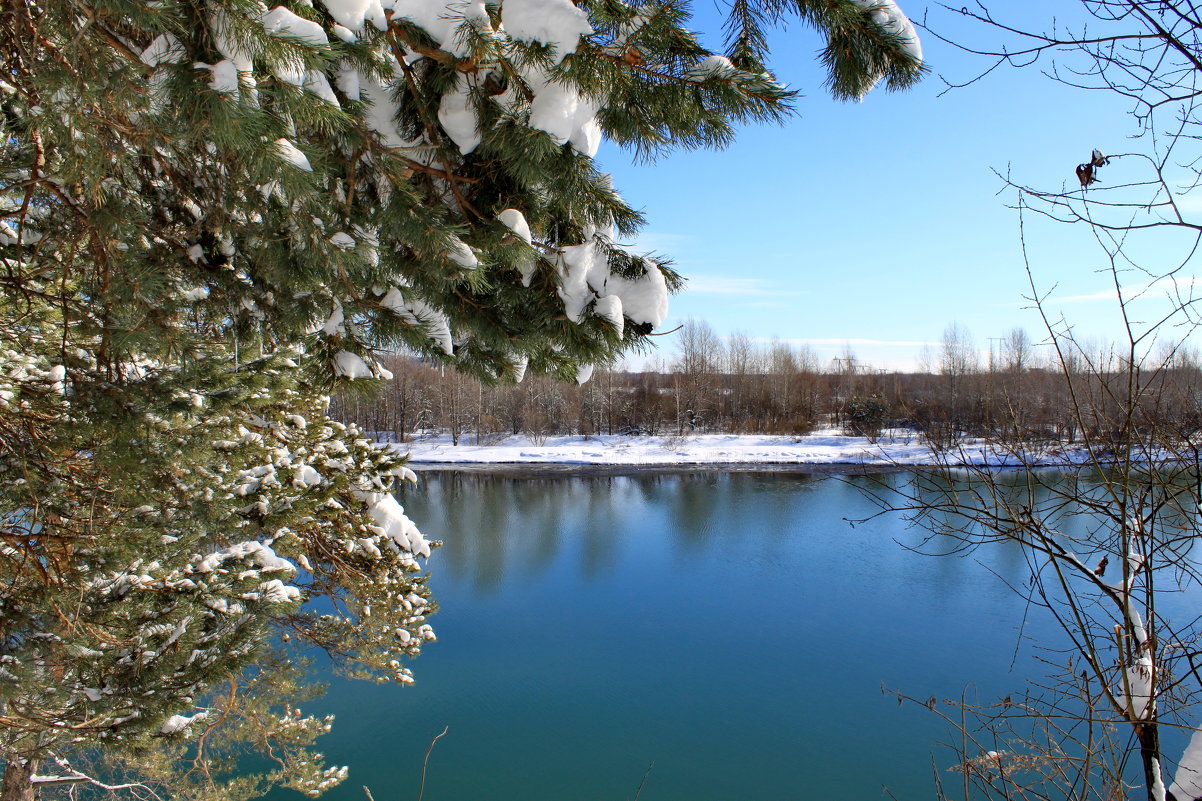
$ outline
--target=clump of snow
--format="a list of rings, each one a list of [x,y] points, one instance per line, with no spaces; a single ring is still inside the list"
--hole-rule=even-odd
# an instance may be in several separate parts
[[[239,74],[234,62],[229,59],[224,59],[213,65],[209,65],[199,62],[194,65],[199,69],[208,69],[211,73],[209,84],[211,89],[216,92],[228,95],[237,95],[240,90]]]
[[[515,383],[521,383],[524,379],[528,365],[528,357],[524,354],[513,354],[510,360],[513,366],[513,379]]]
[[[557,291],[564,304],[566,317],[574,323],[582,322],[585,310],[594,297],[587,283],[588,273],[594,268],[595,248],[591,242],[580,245],[563,247],[557,262],[560,280]]]
[[[453,342],[448,318],[442,313],[430,306],[419,298],[405,299],[398,316],[410,324],[424,329],[429,337],[437,343],[442,351],[449,355],[453,353]],[[385,300],[390,296],[386,295]]]
[[[193,724],[202,721],[208,717],[208,713],[203,711],[191,716],[173,715],[163,724],[159,730],[160,734],[168,735],[180,733],[187,729]]]
[[[309,172],[313,170],[308,159],[303,152],[298,149],[291,141],[286,138],[281,137],[275,141],[275,147],[278,154],[286,161],[292,164],[299,169]]]
[[[523,76],[533,95],[528,124],[533,128],[548,133],[557,144],[571,143],[576,150],[591,157],[595,155],[599,146],[601,131],[596,119],[598,108],[596,102],[581,96],[576,90],[564,83],[551,79],[539,69],[527,69]]]
[[[206,287],[197,287],[192,289],[186,290],[180,293],[179,298],[186,302],[195,302],[207,299],[211,291]]]
[[[398,287],[392,286],[379,301],[380,305],[396,314],[400,315],[404,313],[406,309],[403,295]]]
[[[557,64],[566,56],[576,51],[581,36],[590,35],[593,30],[584,11],[578,8],[568,0],[506,0],[502,7],[502,23],[506,31],[512,38],[524,41],[545,43],[555,47],[553,62]]]
[[[241,46],[229,35],[227,18],[222,10],[216,10],[210,15],[209,26],[213,36],[214,45],[224,59],[213,67],[213,76],[209,84],[217,91],[221,91],[226,94],[236,95],[240,93],[242,84],[247,85],[253,101],[256,82],[253,76],[253,55]]]
[[[260,16],[260,21],[268,34],[290,38],[298,43],[320,48],[328,44],[328,38],[321,24],[305,19],[280,5]],[[307,70],[292,62],[277,62],[272,65],[272,71],[280,80],[305,89],[315,94],[333,105],[339,105],[336,97],[323,73],[319,70]]]
[[[866,9],[872,9],[872,17],[875,22],[887,31],[898,36],[904,50],[916,60],[921,61],[923,57],[922,47],[915,28],[912,22],[894,0],[852,0],[858,5]]]
[[[1125,672],[1128,692],[1120,695],[1125,695],[1125,704],[1129,705],[1130,713],[1137,719],[1144,719],[1148,714],[1154,702],[1153,683],[1153,663],[1149,655],[1145,654],[1136,660],[1135,664],[1127,668]]]
[[[615,274],[608,274],[598,291],[605,295],[611,295],[621,299],[623,315],[637,323],[649,324],[653,327],[659,327],[667,316],[669,293],[665,279],[657,264],[650,260],[642,259],[644,274],[636,279],[628,279]]]
[[[292,480],[292,485],[301,488],[307,488],[318,485],[323,481],[323,477],[315,468],[308,464],[304,464],[297,467]]]
[[[1159,759],[1154,757],[1151,761],[1152,787],[1150,788],[1152,797],[1155,801],[1167,801],[1167,797],[1165,791],[1163,775]]]
[[[170,34],[162,34],[151,42],[151,44],[141,53],[141,60],[149,66],[154,67],[167,63],[177,63],[183,59],[186,53],[182,46],[176,38]]]
[[[379,492],[356,491],[356,495],[368,504],[368,514],[379,528],[380,535],[390,540],[401,549],[410,553],[428,558],[431,552],[429,543],[420,532],[412,521],[405,514],[403,508],[391,493]]]
[[[348,63],[344,61],[339,65],[337,73],[335,77],[335,84],[340,91],[352,101],[360,101],[360,80],[358,71]]]
[[[282,572],[294,574],[297,568],[288,561],[278,556],[268,544],[253,540],[232,545],[203,557],[191,566],[191,572],[200,573],[209,573],[219,569],[227,561],[249,559],[264,572]]]
[[[573,123],[573,129],[568,141],[576,151],[590,157],[596,156],[602,139],[602,130],[597,119],[598,106],[595,102],[582,97],[579,101]]]
[[[463,156],[470,153],[482,142],[482,137],[477,128],[478,120],[471,94],[471,84],[467,74],[460,73],[454,90],[446,93],[442,97],[438,112],[438,121],[450,139],[458,145]]]
[[[561,248],[557,263],[559,278],[558,292],[564,303],[565,315],[576,324],[583,320],[585,310],[593,303],[595,313],[610,320],[622,331],[623,323],[619,322],[623,316],[635,322],[658,327],[667,316],[669,292],[663,274],[655,263],[646,259],[642,259],[643,274],[634,280],[609,272],[605,249],[594,240],[580,245]]]
[[[616,294],[598,298],[594,305],[594,313],[612,323],[620,338],[624,331],[624,319],[622,301]]]
[[[453,261],[466,269],[474,269],[479,266],[479,261],[474,251],[465,243],[458,239],[451,241],[445,255]]]
[[[51,382],[51,390],[59,395],[64,395],[66,391],[65,381],[66,375],[66,369],[64,365],[58,364],[50,367],[47,372],[47,376]]]
[[[340,106],[339,102],[323,72],[316,70],[309,70],[303,78],[302,87],[329,103],[335,106]]]
[[[730,78],[739,72],[728,58],[718,55],[711,55],[701,61],[689,72],[689,76],[698,80],[704,80],[710,78]]]
[[[278,579],[272,579],[258,586],[258,592],[260,599],[270,603],[281,604],[294,602],[300,600],[301,593],[298,587],[286,585]]]
[[[386,20],[383,7],[380,0],[322,0],[322,3],[337,22],[338,26],[349,32],[361,32],[365,21],[370,20],[374,25],[382,30],[386,29]],[[336,35],[342,35],[335,29]]]
[[[324,324],[317,329],[327,336],[339,336],[345,333],[344,320],[345,322],[345,314],[341,303],[336,297],[333,301],[333,308],[331,314]]]
[[[1195,731],[1192,735],[1179,762],[1173,784],[1168,791],[1177,799],[1194,799],[1202,797],[1202,732]]]
[[[362,99],[368,103],[368,108],[364,115],[365,123],[380,135],[383,144],[388,147],[397,148],[411,148],[420,144],[420,140],[409,140],[400,135],[395,122],[397,107],[390,88],[386,82],[382,83],[373,76],[354,72],[352,77],[339,78],[342,83],[354,81],[356,90]],[[393,77],[397,68],[394,65],[393,72],[386,77],[385,81]]]
[[[448,50],[453,44],[457,16],[461,18],[445,0],[394,0],[392,7],[395,17],[404,18],[424,29],[439,44],[441,49]]]
[[[547,132],[558,144],[562,144],[568,140],[574,130],[575,116],[580,96],[571,87],[559,82],[537,82],[532,78],[529,82],[535,94],[530,106],[529,125],[533,128]]]
[[[374,377],[372,369],[362,357],[350,351],[342,350],[337,353],[334,358],[335,374],[351,380]]]
[[[283,6],[278,6],[263,14],[260,18],[260,22],[268,34],[286,37],[307,45],[320,46],[328,44],[328,37],[320,24],[303,18]]]
[[[497,219],[527,244],[532,244],[532,234],[528,222],[520,210],[510,208],[504,210],[497,215]],[[522,255],[515,264],[521,276],[522,286],[529,287],[537,267],[535,257],[531,252]]]
[[[516,209],[509,208],[504,210],[497,215],[497,219],[516,234],[524,241],[528,244],[532,241],[531,231],[528,223],[522,212]]]
[[[441,49],[461,58],[469,55],[470,49],[465,31],[472,28],[481,35],[489,36],[493,34],[491,21],[484,2],[469,2],[458,0],[395,0],[393,12],[423,27],[438,43]]]

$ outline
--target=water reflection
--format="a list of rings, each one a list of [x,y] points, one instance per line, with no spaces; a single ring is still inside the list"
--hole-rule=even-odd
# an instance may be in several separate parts
[[[452,726],[431,759],[426,797],[447,801],[512,798],[534,801],[629,798],[650,760],[657,763],[643,797],[660,801],[803,798],[877,799],[886,783],[899,798],[929,797],[931,745],[947,734],[927,711],[901,710],[880,692],[882,683],[924,698],[956,696],[970,682],[986,697],[1000,697],[1026,686],[1025,663],[1010,672],[1025,605],[1008,587],[1027,576],[1022,552],[1004,547],[957,559],[916,554],[928,535],[893,515],[879,515],[865,488],[906,489],[909,475],[833,476],[816,473],[695,472],[521,477],[427,471],[401,501],[426,534],[445,541],[431,562],[431,585],[442,607],[433,621],[440,638],[413,664],[418,684],[403,691],[334,683],[326,711],[342,714],[341,724],[321,745],[332,761],[351,764],[352,780],[332,793],[332,801],[360,799],[363,784],[378,798],[407,796],[415,790],[429,737]],[[1040,637],[1053,632],[1033,620],[1024,633]],[[937,551],[951,540],[926,543]]]
[[[469,583],[481,597],[496,594],[509,574],[530,581],[550,571],[566,542],[577,556],[580,577],[600,580],[618,569],[623,547],[640,548],[639,533],[655,527],[669,534],[677,559],[702,558],[714,548],[734,558],[739,551],[754,547],[757,559],[772,559],[771,547],[785,544],[798,524],[806,488],[831,479],[830,475],[803,473],[642,473],[634,475],[527,476],[494,476],[473,472],[425,471],[417,488],[406,488],[401,500],[428,535],[444,541],[433,564],[435,572]],[[830,535],[843,536],[850,525],[835,519]],[[754,518],[754,525],[737,525]]]

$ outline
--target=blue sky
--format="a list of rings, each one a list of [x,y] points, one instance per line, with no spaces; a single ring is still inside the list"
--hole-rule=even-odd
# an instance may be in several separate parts
[[[1017,325],[1042,339],[1043,325],[1024,297],[1030,295],[1020,247],[1017,213],[1007,207],[1014,199],[994,172],[1010,170],[1018,182],[1052,188],[1077,185],[1073,170],[1096,147],[1108,153],[1130,152],[1133,127],[1125,103],[1111,94],[1061,87],[1034,68],[1002,68],[969,87],[947,91],[939,76],[962,83],[988,67],[989,61],[957,51],[924,31],[923,44],[931,75],[908,93],[871,92],[862,103],[835,103],[825,94],[816,34],[798,24],[774,37],[774,66],[780,79],[803,93],[796,117],[783,127],[746,127],[732,147],[722,152],[680,152],[646,166],[605,145],[598,157],[625,198],[645,213],[649,223],[636,245],[670,255],[691,284],[673,300],[669,329],[688,317],[705,319],[723,336],[735,331],[810,343],[825,361],[849,344],[859,358],[878,367],[912,367],[925,343],[938,343],[946,326],[956,321],[971,331],[981,349]],[[1119,334],[1117,311],[1103,267],[1103,255],[1085,230],[1027,220],[1028,255],[1041,291],[1053,289],[1048,309],[1069,319],[1084,337],[1112,339]],[[997,12],[1018,24],[1043,29],[1056,12],[1063,18],[1079,8],[1078,2],[999,2]],[[997,38],[981,26],[966,25],[958,16],[932,6],[928,24],[956,40],[996,46]],[[696,29],[717,34],[721,17],[711,0],[696,5]],[[1126,162],[1117,162],[1100,173],[1106,182],[1120,182]],[[924,4],[901,3],[914,20],[922,20]],[[659,354],[670,358],[675,344],[665,336]],[[1150,247],[1169,247],[1170,235]]]

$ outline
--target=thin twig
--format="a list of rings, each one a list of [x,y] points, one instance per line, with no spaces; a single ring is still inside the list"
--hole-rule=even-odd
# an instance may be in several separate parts
[[[446,734],[450,726],[445,726],[443,732],[434,737],[431,741],[424,759],[423,763],[419,793],[416,801],[422,801],[426,779],[428,761],[437,740]],[[368,794],[370,799],[370,792]]]
[[[653,760],[648,766],[636,790],[633,801],[638,801],[639,797],[647,779],[655,764]]]

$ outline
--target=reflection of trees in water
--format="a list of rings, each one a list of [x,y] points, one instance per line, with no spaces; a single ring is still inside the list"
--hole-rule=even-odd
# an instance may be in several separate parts
[[[903,491],[917,501],[914,508],[907,511],[931,537],[932,552],[945,543],[947,551],[966,548],[965,535],[997,539],[1019,552],[1024,550],[1021,546],[1007,542],[978,520],[966,518],[963,508],[983,509],[1004,516],[1002,510],[1014,510],[1039,520],[1042,525],[1073,540],[1091,538],[1112,523],[1103,513],[1108,502],[1107,484],[1099,473],[1087,468],[1077,470],[1044,468],[1035,470],[1007,470],[986,474],[966,470],[924,471],[903,474],[908,485]],[[1166,478],[1162,486],[1151,488],[1142,503],[1157,510],[1158,526],[1192,527],[1199,513],[1199,496],[1188,472],[1183,470],[1178,476]],[[1183,559],[1194,542],[1190,540],[1175,544],[1186,550],[1173,555]],[[1090,514],[1094,505],[1099,514]]]
[[[941,493],[951,486],[962,492],[973,492],[973,475],[967,471],[937,472],[920,470],[900,471],[860,477],[856,481],[858,491],[884,505],[886,515],[898,515],[886,500],[894,492],[909,493],[928,504],[921,514],[911,515],[907,530],[895,530],[893,537],[903,547],[933,558],[923,566],[939,578],[930,584],[939,596],[950,604],[959,604],[963,600],[959,588],[975,574],[974,566],[979,560],[979,555],[965,548],[956,527],[963,522],[946,507],[946,499]],[[989,556],[990,569],[1004,582],[1020,581],[1027,572],[1026,554],[1022,546],[1003,541]],[[1000,483],[1018,488],[1026,480],[1020,470],[996,474]],[[1017,627],[1023,621],[1014,621]]]
[[[441,570],[470,583],[477,592],[494,594],[509,572],[531,580],[544,574],[554,565],[562,547],[580,547],[583,575],[600,576],[614,569],[629,517],[642,507],[642,499],[628,490],[629,479],[619,476],[561,477],[520,477],[451,472],[424,472],[417,489],[407,489],[403,499],[411,516],[421,525],[439,528],[426,532],[444,541],[432,566],[435,572]]]
[[[990,473],[962,470],[896,473],[884,483],[915,501],[905,514],[915,522],[910,531],[898,540],[905,546],[927,554],[952,554],[963,558],[935,558],[931,564],[941,578],[932,585],[939,594],[957,603],[964,603],[957,591],[973,572],[971,563],[981,561],[1021,597],[1031,596],[1031,608],[1049,603],[1038,598],[1039,581],[1032,581],[1051,564],[1047,555],[1026,546],[995,527],[981,524],[992,515],[1012,514],[1014,520],[1032,520],[1085,564],[1105,569],[1100,557],[1108,550],[1121,552],[1115,520],[1103,475],[1091,469],[1067,469],[1007,470]],[[1161,486],[1150,489],[1143,508],[1158,508],[1157,528],[1193,530],[1199,515],[1199,497],[1185,470]],[[1158,556],[1195,570],[1196,557],[1191,554],[1196,539],[1184,538],[1161,544]],[[1017,635],[1040,652],[1053,640],[1029,640],[1028,627],[1040,617],[1026,616],[1012,621]],[[1166,613],[1197,598],[1197,593],[1168,593],[1158,601],[1158,609]],[[1122,572],[1112,557],[1108,580],[1117,586]],[[964,515],[965,508],[984,510],[978,518]],[[990,544],[987,553],[973,546],[973,540]],[[1063,602],[1056,602],[1055,610],[1066,614]],[[1062,661],[1057,651],[1056,665]]]
[[[976,488],[967,472],[947,478],[921,472],[831,476],[821,473],[700,471],[692,473],[650,472],[631,475],[510,476],[465,472],[424,472],[418,487],[405,489],[402,501],[424,532],[445,542],[431,563],[431,570],[464,582],[480,595],[498,595],[506,580],[602,580],[651,557],[644,548],[667,549],[675,558],[693,563],[728,559],[775,565],[794,557],[797,547],[805,548],[807,559],[837,560],[851,553],[850,569],[874,574],[873,581],[894,581],[901,587],[919,581],[957,606],[959,587],[980,579],[975,556],[919,562],[875,557],[861,562],[853,556],[868,546],[864,537],[883,537],[928,553],[952,552],[961,540],[938,530],[955,523],[940,502],[947,500],[937,482],[949,480],[968,492]],[[908,531],[900,527],[896,516],[853,528],[846,520],[862,520],[873,512],[865,500],[870,491],[905,484],[932,502],[928,518]],[[1088,473],[1040,471],[1037,475],[1014,471],[998,477],[999,492],[1029,494],[1038,503],[1051,503],[1064,494],[1051,492],[1055,486],[1079,487],[1087,494],[1097,483]],[[1027,553],[1015,543],[1001,542],[989,558],[990,568],[1007,581],[1019,581],[1028,572]],[[1065,534],[1076,535],[1091,521],[1067,508],[1061,518]]]
[[[425,533],[443,541],[431,568],[469,582],[478,593],[494,594],[510,572],[530,580],[548,573],[563,549],[578,549],[580,574],[586,578],[601,578],[617,569],[626,547],[661,538],[647,529],[666,530],[681,553],[701,557],[714,550],[732,554],[736,548],[785,542],[799,519],[807,497],[796,489],[826,478],[822,475],[801,473],[660,473],[625,475],[509,476],[467,472],[423,472],[418,488],[406,488],[401,501]],[[740,525],[742,520],[754,520],[754,525]]]
[[[599,578],[613,571],[617,566],[626,537],[629,533],[634,520],[641,519],[645,508],[630,479],[624,476],[594,476],[587,479],[587,507],[582,525],[581,571],[584,576],[590,578]]]
[[[671,507],[677,546],[682,550],[696,552],[703,551],[713,536],[716,515],[721,504],[721,497],[728,489],[726,477],[703,473],[675,477],[671,491]]]
[[[823,475],[806,473],[726,473],[707,471],[689,475],[672,475],[662,488],[669,498],[666,504],[673,511],[672,522],[676,543],[682,553],[698,555],[717,549],[733,555],[736,549],[757,548],[785,540],[795,531],[807,498],[798,488],[826,479]],[[742,525],[744,521],[754,521],[754,525]]]
[[[630,475],[511,476],[464,472],[426,472],[417,488],[406,489],[402,500],[425,533],[445,541],[431,566],[470,583],[477,592],[494,594],[509,574],[529,580],[545,576],[566,554],[583,578],[596,579],[612,574],[625,558],[638,558],[640,544],[662,541],[664,533],[681,558],[766,558],[800,536],[843,539],[856,548],[858,534],[842,520],[865,518],[864,496],[903,481],[909,484],[917,497],[931,500],[923,520],[909,532],[889,531],[903,546],[931,553],[954,552],[963,539],[943,533],[964,522],[948,515],[946,495],[949,482],[964,493],[981,489],[970,474],[894,473],[833,477],[819,473],[723,472],[704,470],[691,473],[653,472]],[[998,493],[1031,498],[1036,505],[1060,503],[1066,484],[1085,497],[1096,491],[1097,477],[1085,472],[1043,470],[1030,473],[1011,471],[997,476]],[[1001,576],[1015,576],[1024,570],[1027,555],[1020,546],[1003,542],[990,560]],[[968,560],[944,559],[931,566],[946,579],[938,585],[951,594],[971,570]],[[1066,535],[1079,535],[1094,522],[1069,505],[1051,514]],[[1197,513],[1196,500],[1175,512],[1184,520]]]

